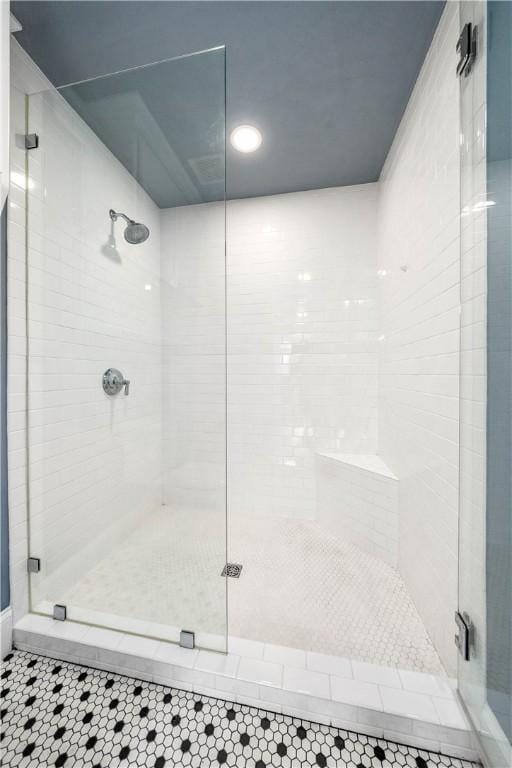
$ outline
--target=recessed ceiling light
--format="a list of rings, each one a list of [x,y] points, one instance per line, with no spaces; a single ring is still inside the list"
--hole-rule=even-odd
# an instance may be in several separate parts
[[[262,142],[262,136],[260,132],[256,127],[249,125],[240,125],[231,132],[230,138],[232,146],[238,151],[245,153],[250,153],[256,151],[260,146]]]

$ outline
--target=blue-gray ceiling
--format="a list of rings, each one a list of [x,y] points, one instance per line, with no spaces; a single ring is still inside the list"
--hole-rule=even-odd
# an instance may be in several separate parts
[[[11,2],[12,11],[24,27],[15,37],[56,86],[221,45],[227,46],[227,131],[242,122],[257,125],[265,138],[262,147],[251,156],[228,151],[228,197],[233,198],[264,195],[333,186],[364,183],[377,180],[443,8],[444,1],[313,2],[245,1],[175,2],[129,1]],[[141,182],[161,207],[216,198],[219,191],[210,185],[201,185],[188,160],[205,154],[204,134],[211,131],[221,85],[216,76],[208,80],[207,65],[200,74],[187,73],[166,109],[158,108],[155,88],[138,92],[138,99],[170,147],[182,178],[179,184],[166,185],[164,175],[147,171]],[[129,168],[129,161],[122,157],[120,136],[128,122],[115,117],[99,120],[97,104],[91,115],[86,99],[70,90],[65,93],[103,139]],[[197,106],[210,93],[210,106]],[[213,68],[218,74],[218,58]],[[127,147],[133,138],[125,137]]]

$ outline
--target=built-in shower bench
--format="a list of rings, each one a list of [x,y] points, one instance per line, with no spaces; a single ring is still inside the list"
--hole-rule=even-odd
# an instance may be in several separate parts
[[[317,453],[316,460],[317,519],[330,533],[346,542],[354,544],[370,554],[381,558],[390,565],[396,566],[398,558],[398,493],[399,481],[382,459],[376,454],[325,453]]]

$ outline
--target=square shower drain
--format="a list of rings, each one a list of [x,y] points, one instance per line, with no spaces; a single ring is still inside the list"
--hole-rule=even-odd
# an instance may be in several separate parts
[[[243,566],[242,564],[232,563],[227,563],[224,567],[221,576],[224,577],[226,576],[234,578],[239,578],[242,570]]]

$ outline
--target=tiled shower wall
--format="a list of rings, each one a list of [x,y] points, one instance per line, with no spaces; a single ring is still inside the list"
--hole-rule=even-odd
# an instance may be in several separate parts
[[[9,363],[10,515],[16,609],[26,604],[16,592],[18,570],[25,579],[27,550],[25,470],[25,333],[29,335],[29,394],[28,427],[30,454],[31,554],[41,558],[42,572],[33,581],[35,601],[46,596],[57,601],[73,577],[101,557],[147,513],[161,503],[161,475],[160,250],[158,209],[121,165],[57,94],[48,92],[30,98],[29,129],[40,135],[40,148],[29,155],[28,208],[28,274],[25,265],[25,153],[21,143],[25,130],[25,91],[22,85],[13,89],[12,105],[11,180],[9,215]],[[121,221],[112,231],[108,211],[113,206],[147,223],[152,233],[147,243],[134,249],[123,242]],[[130,397],[107,398],[101,386],[102,374],[110,365],[119,368],[132,382]],[[14,71],[30,70],[30,60],[14,47]],[[25,294],[27,273],[29,326],[25,328]]]
[[[379,373],[379,454],[400,480],[399,567],[419,611],[448,671],[454,673],[453,615],[457,604],[459,297],[459,103],[455,48],[459,32],[458,3],[448,3],[381,175],[379,217],[380,342]]]
[[[229,202],[227,211],[228,383],[229,507],[238,515],[269,515],[311,519],[315,514],[315,450],[374,454],[377,444],[376,209],[377,187],[372,184],[354,187],[330,189]],[[223,275],[222,219],[218,204],[173,209],[162,214],[163,276],[172,268],[177,289],[176,301],[164,302],[164,316],[173,315],[165,335],[172,345],[180,344],[180,356],[169,355],[165,375],[175,383],[164,392],[173,399],[163,431],[169,436],[165,476],[174,458],[182,462],[183,477],[194,482],[200,493],[192,496],[192,503],[218,484],[224,444],[223,379]],[[166,494],[172,497],[177,489],[168,487]]]
[[[219,513],[219,532],[225,536],[226,435],[225,240],[225,213],[223,204],[208,204],[161,211],[161,233],[163,396],[163,494],[165,503],[213,510]]]

